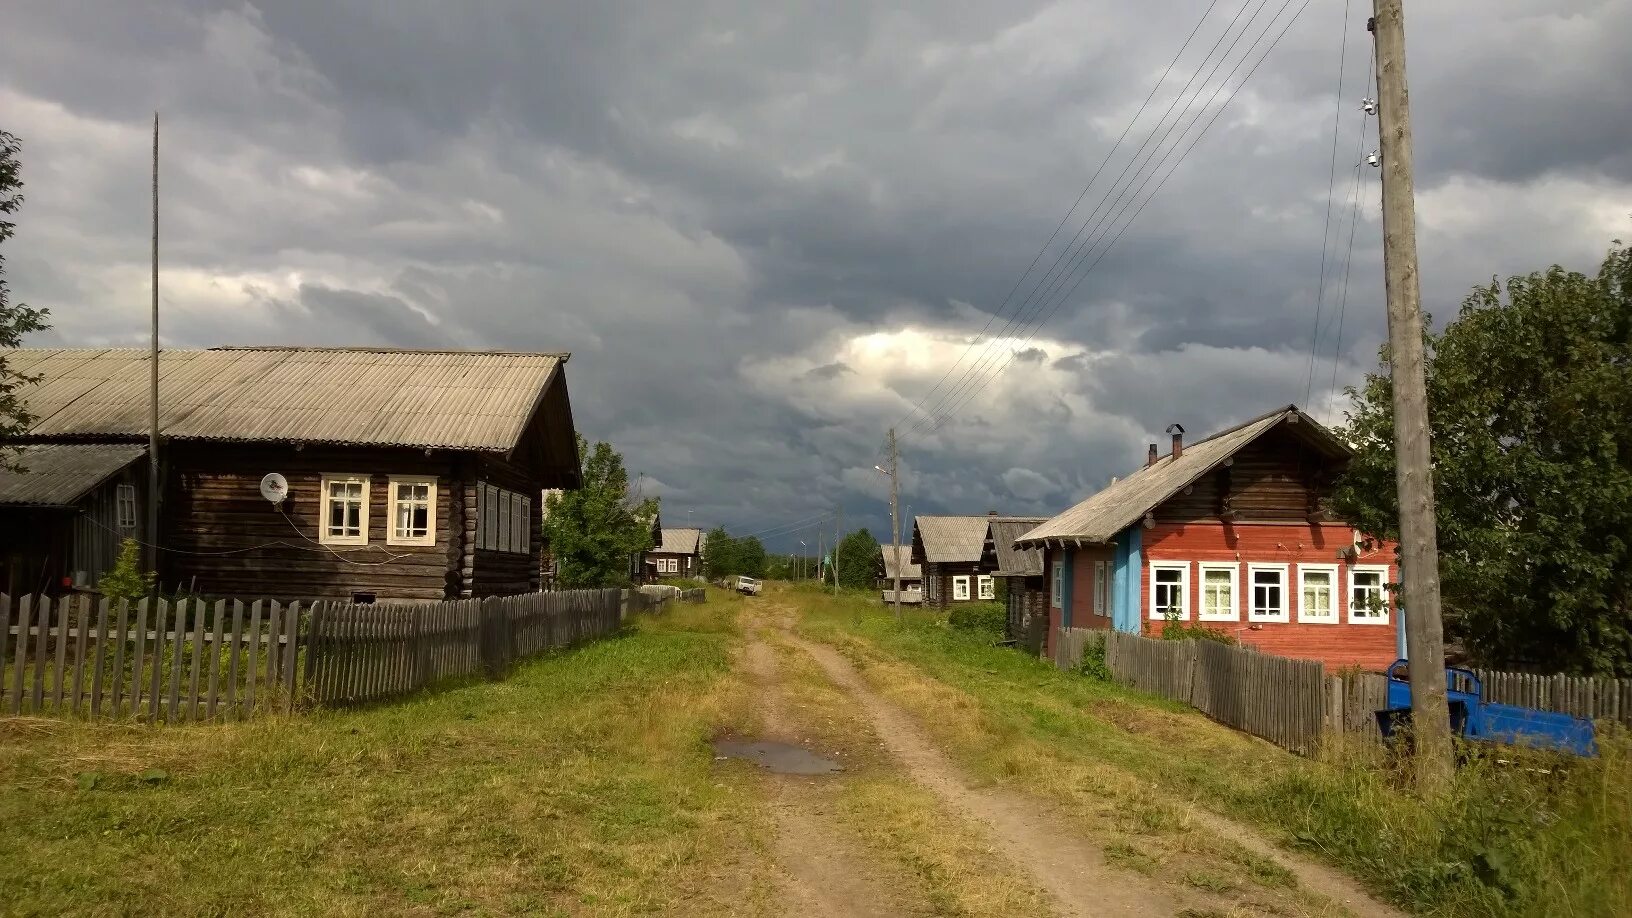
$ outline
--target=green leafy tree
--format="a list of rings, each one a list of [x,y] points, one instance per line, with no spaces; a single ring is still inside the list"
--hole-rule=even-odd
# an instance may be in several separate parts
[[[706,533],[703,549],[703,564],[707,578],[718,579],[740,573],[736,541],[722,525]]]
[[[21,145],[17,138],[8,132],[0,131],[0,244],[8,240],[14,235],[15,223],[9,218],[19,210],[23,202],[20,160]],[[46,328],[47,311],[11,302],[4,269],[4,257],[0,254],[0,348],[21,347],[23,336]],[[18,397],[18,390],[36,378],[12,370],[4,356],[0,356],[0,441],[26,433],[34,421]],[[0,468],[14,468],[15,451],[0,448]]]
[[[757,536],[749,536],[737,541],[737,557],[740,568],[737,573],[757,578],[763,578],[766,572],[768,561],[766,550]]]
[[[143,572],[140,547],[135,539],[127,538],[122,541],[120,552],[113,567],[100,578],[97,591],[111,600],[125,599],[133,602],[152,594],[156,575],[152,572]]]
[[[1428,389],[1446,632],[1485,665],[1578,673],[1632,675],[1632,351],[1632,249],[1617,241],[1595,277],[1557,268],[1475,288],[1443,333],[1425,333]],[[1385,366],[1351,394],[1349,437],[1358,451],[1334,496],[1334,509],[1368,532],[1398,536],[1391,390]]]
[[[875,587],[882,559],[879,543],[865,527],[847,534],[840,540],[837,556],[838,570],[841,586],[846,588],[870,590]]]
[[[547,544],[558,564],[558,582],[563,588],[578,589],[614,586],[628,582],[629,556],[652,549],[650,521],[659,508],[657,498],[638,500],[631,496],[629,480],[621,455],[605,442],[596,442],[592,448],[580,434],[577,443],[583,471],[583,485],[579,490],[562,492],[549,498],[543,529]]]

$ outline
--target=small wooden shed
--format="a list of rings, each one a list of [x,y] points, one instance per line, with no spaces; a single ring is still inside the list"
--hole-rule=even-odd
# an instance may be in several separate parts
[[[994,568],[994,574],[1004,585],[1003,593],[1007,612],[1005,637],[1039,653],[1046,634],[1048,614],[1048,598],[1043,565],[1043,550],[1036,548],[1017,548],[1015,541],[1045,521],[1045,518],[1023,517],[989,517],[985,562]]]
[[[28,446],[6,451],[9,467],[0,467],[0,593],[15,595],[30,593],[53,595],[94,588],[104,573],[113,567],[122,543],[127,537],[145,541],[146,449],[140,445],[63,443]]]

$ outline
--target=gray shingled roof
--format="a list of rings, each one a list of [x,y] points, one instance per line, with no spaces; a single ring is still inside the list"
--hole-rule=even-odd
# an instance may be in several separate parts
[[[1295,423],[1312,441],[1336,455],[1350,452],[1332,433],[1291,404],[1185,447],[1177,460],[1165,454],[1157,462],[1113,484],[1023,535],[1017,542],[1023,547],[1039,547],[1051,539],[1097,544],[1109,543],[1118,533],[1272,429],[1284,423]]]
[[[72,507],[80,498],[147,453],[144,446],[119,444],[47,444],[19,448],[13,461],[27,471],[0,469],[0,505],[21,505],[47,507]]]
[[[911,562],[912,545],[900,545],[900,555],[902,562],[901,579],[922,579],[922,570],[920,565]],[[890,545],[880,545],[881,554],[884,565],[884,576],[888,579],[894,579],[894,553]]]
[[[500,451],[512,450],[568,355],[328,348],[255,347],[163,351],[160,360],[160,428],[167,438],[235,441],[288,441]],[[19,393],[37,419],[28,436],[35,438],[146,436],[148,431],[149,354],[139,349],[17,349],[0,351],[13,371],[42,378]]]
[[[922,545],[925,563],[979,562],[983,554],[989,516],[916,516],[914,524],[914,542]]]
[[[989,537],[993,542],[997,563],[996,574],[1000,576],[1040,576],[1043,572],[1042,549],[1021,549],[1016,547],[1014,541],[1046,521],[1040,518],[1000,517],[989,519]]]
[[[654,551],[669,553],[690,554],[698,553],[703,534],[701,529],[695,528],[663,528],[661,532],[661,537]]]

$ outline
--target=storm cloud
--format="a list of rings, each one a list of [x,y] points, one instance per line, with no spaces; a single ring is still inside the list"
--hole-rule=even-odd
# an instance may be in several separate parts
[[[886,428],[900,424],[904,501],[916,512],[1052,514],[1128,471],[1175,420],[1196,436],[1295,400],[1330,418],[1344,403],[1331,395],[1372,367],[1383,333],[1378,183],[1357,160],[1377,142],[1358,133],[1369,40],[1358,8],[1348,21],[1343,87],[1337,94],[1343,4],[1316,0],[1156,196],[1078,285],[1069,273],[1053,298],[1026,296],[1155,119],[1147,113],[1026,284],[1016,284],[1172,58],[1201,8],[1178,0],[866,4],[429,2],[290,0],[256,3],[62,1],[11,8],[0,43],[0,126],[22,138],[27,201],[6,254],[14,295],[51,311],[55,327],[37,343],[95,345],[141,342],[146,327],[148,130],[154,109],[163,119],[162,305],[168,346],[279,343],[567,350],[576,419],[586,436],[613,441],[672,520],[760,531],[844,507],[846,523],[887,533],[887,481],[873,469]],[[1443,321],[1472,284],[1554,263],[1591,270],[1610,240],[1632,231],[1631,60],[1632,0],[1458,0],[1412,7],[1408,23],[1425,307]],[[1164,106],[1230,16],[1255,4],[1225,0],[1152,105]],[[1353,243],[1325,239],[1334,117],[1341,115],[1332,233],[1346,232],[1350,193],[1359,198]],[[972,365],[982,371],[943,405],[941,399]],[[1007,325],[1029,309],[1042,327]]]

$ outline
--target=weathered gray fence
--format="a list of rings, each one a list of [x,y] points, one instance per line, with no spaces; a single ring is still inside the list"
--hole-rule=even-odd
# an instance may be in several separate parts
[[[614,633],[625,616],[660,609],[664,601],[617,590],[587,590],[408,605],[313,604],[228,600],[110,602],[98,596],[0,598],[0,713],[108,716],[172,722],[244,717],[259,709],[290,710],[300,704],[338,705],[395,697],[448,678],[484,672],[498,678],[518,659]]]
[[[1387,707],[1387,678],[1382,674],[1353,672],[1327,676],[1322,663],[1284,658],[1210,641],[1161,641],[1118,632],[1075,629],[1055,632],[1054,663],[1063,668],[1077,667],[1089,643],[1103,642],[1106,665],[1115,679],[1133,687],[1193,706],[1214,719],[1301,754],[1312,754],[1325,734],[1335,733],[1380,739],[1375,713]],[[1560,676],[1540,676],[1478,670],[1486,700],[1615,721],[1632,727],[1632,681]]]
[[[706,603],[706,589],[701,587],[682,590],[679,597],[682,602],[698,604]]]
[[[36,714],[130,716],[152,721],[194,721],[210,718],[246,716],[260,706],[287,709],[295,699],[296,662],[304,610],[299,603],[179,600],[132,603],[82,595],[56,598],[25,596],[15,599],[0,594],[0,710],[12,714]]]

